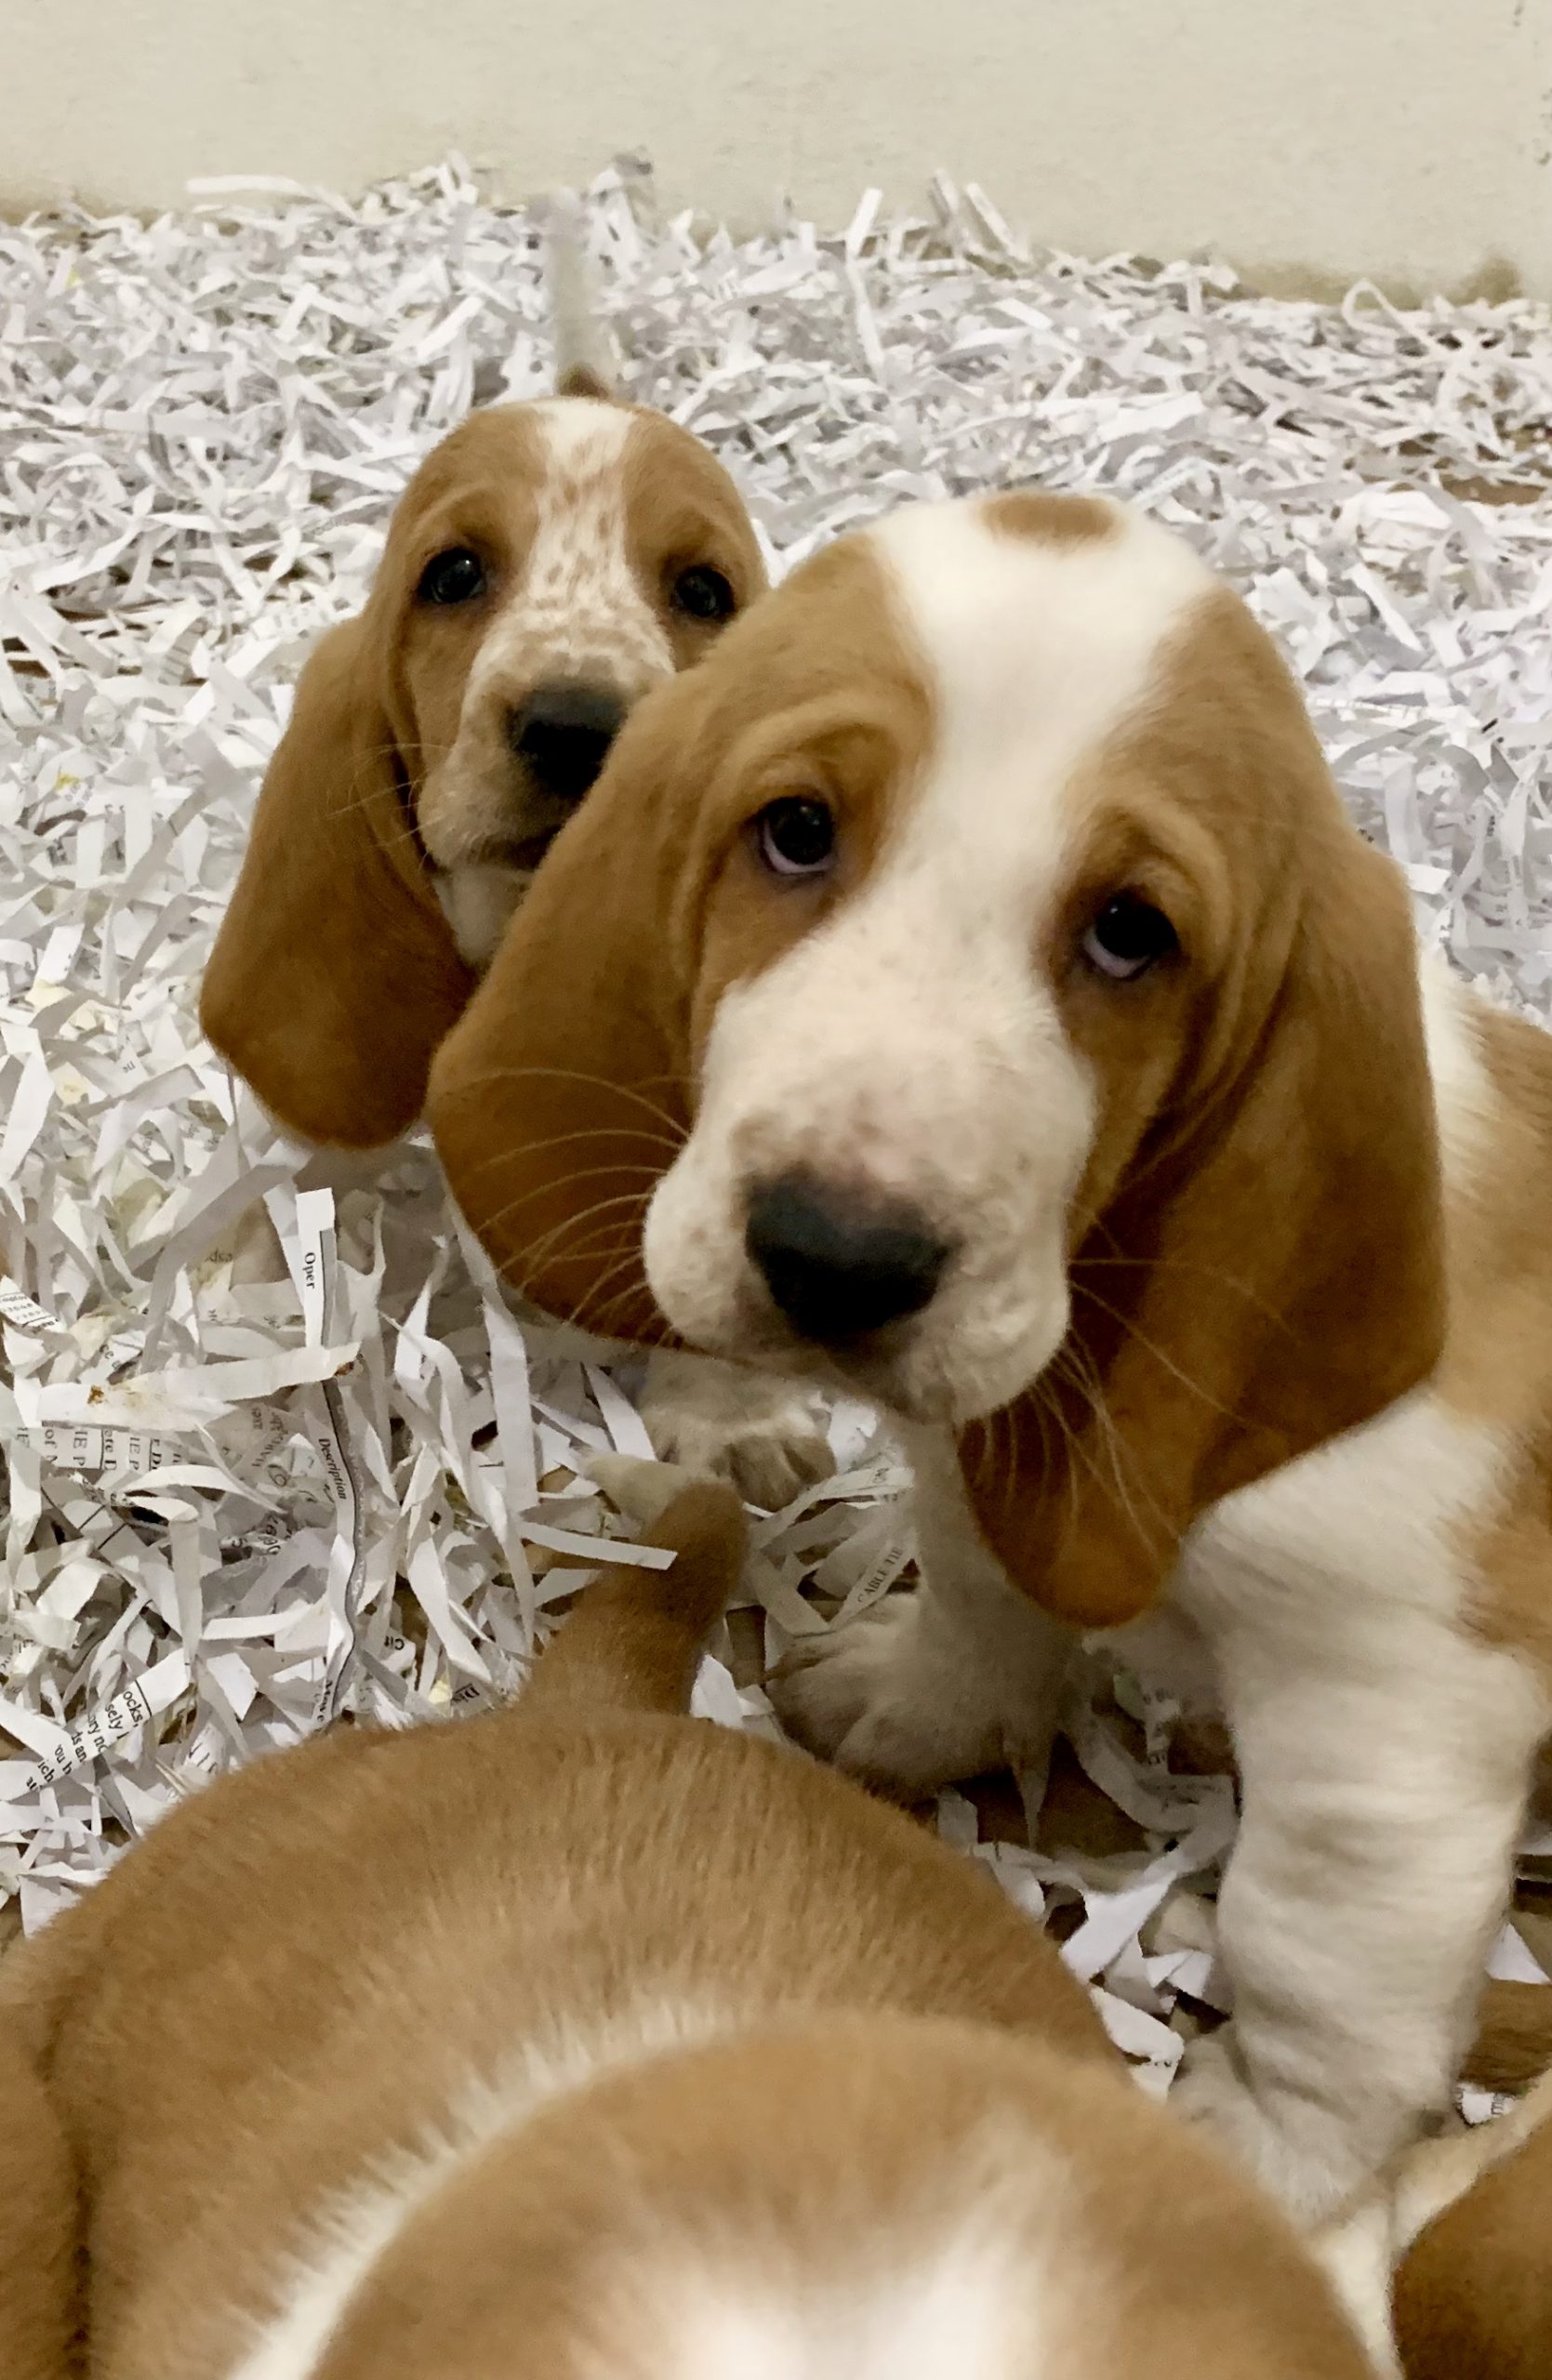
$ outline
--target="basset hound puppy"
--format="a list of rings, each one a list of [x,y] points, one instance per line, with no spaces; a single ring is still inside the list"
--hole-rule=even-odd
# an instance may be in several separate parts
[[[419,468],[393,515],[381,564],[364,612],[325,634],[303,670],[290,721],[264,782],[245,861],[205,976],[200,1014],[207,1037],[289,1134],[332,1154],[318,1169],[339,1188],[374,1176],[384,1152],[419,1118],[432,1051],[460,1013],[551,838],[590,788],[617,729],[645,689],[697,662],[766,584],[761,550],[734,483],[703,443],[656,411],[617,401],[590,365],[564,371],[558,397],[478,411],[442,442]],[[726,1384],[713,1368],[670,1356],[653,1368],[643,1409],[659,1451],[699,1468],[728,1466],[756,1501],[776,1505],[829,1462],[809,1403],[789,1386]],[[570,1150],[579,1179],[588,1176],[586,1144]]]
[[[683,1716],[701,1641],[739,1573],[744,1530],[736,1498],[715,1483],[681,1486],[664,1512],[656,1466],[633,1466],[661,1513],[651,1540],[675,1555],[668,1571],[607,1572],[586,1591],[513,1711],[403,1732],[341,1731],[223,1779],[168,1818],[82,1900],[0,1964],[0,2366],[8,2380],[1366,2380],[1372,2370],[1322,2273],[1272,2204],[1129,2081],[1076,1981],[990,1877],[848,1781],[765,1741]]]
[[[1013,494],[902,510],[814,559],[724,639],[706,666],[642,706],[433,1070],[430,1113],[455,1195],[507,1274],[546,1307],[731,1358],[849,1384],[899,1415],[916,1465],[922,1585],[808,1646],[776,1691],[789,1726],[851,1771],[904,1792],[1047,1753],[1074,1632],[1135,1622],[1153,1606],[1206,1640],[1243,1776],[1242,1824],[1218,1910],[1236,2012],[1177,2087],[1300,2217],[1325,2218],[1448,2105],[1510,1871],[1533,1752],[1552,1712],[1552,1038],[1487,1004],[1417,948],[1403,879],[1346,817],[1291,677],[1247,611],[1181,541],[1107,500]],[[614,1235],[589,1240],[554,1150],[576,1131],[617,1175]]]

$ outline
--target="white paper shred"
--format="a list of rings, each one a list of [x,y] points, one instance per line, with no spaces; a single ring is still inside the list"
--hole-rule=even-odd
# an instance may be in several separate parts
[[[308,641],[360,602],[409,470],[473,403],[548,387],[540,213],[494,209],[457,162],[348,204],[287,184],[224,178],[197,186],[188,214],[147,223],[70,213],[0,230],[0,1417],[8,1488],[0,1599],[0,1895],[40,1924],[188,1789],[345,1711],[397,1724],[507,1695],[603,1533],[630,1534],[585,1469],[593,1456],[643,1451],[632,1368],[583,1363],[564,1335],[514,1323],[445,1208],[423,1146],[377,1192],[298,1191],[298,1151],[272,1139],[197,1033],[197,982]],[[983,193],[939,183],[930,220],[892,217],[869,190],[840,238],[796,221],[744,243],[657,216],[646,170],[627,160],[594,185],[586,208],[606,315],[632,390],[710,440],[738,477],[778,567],[896,502],[1022,483],[1123,495],[1182,531],[1242,588],[1292,659],[1360,825],[1405,866],[1427,933],[1499,997],[1545,1014],[1552,1005],[1552,330],[1526,302],[1399,311],[1366,287],[1338,307],[1265,300],[1213,263],[1084,262],[1020,246]],[[1075,1689],[1068,1727],[1087,1773],[1144,1831],[1138,1853],[1098,1860],[982,1841],[973,1802],[945,1794],[940,1830],[986,1859],[1022,1908],[1061,1918],[1068,1957],[1152,2088],[1168,2086],[1186,2007],[1222,2010],[1210,1897],[1234,1820],[1229,1781],[1174,1774],[1172,1697],[1097,1659]],[[860,1407],[832,1415],[838,1476],[757,1522],[744,1593],[769,1658],[909,1577],[900,1466]],[[728,1639],[704,1667],[695,1708],[723,1723],[773,1730],[761,1689],[736,1684]],[[229,1261],[234,1232],[267,1201],[286,1274],[262,1285]],[[1499,1971],[1527,1972],[1522,1945],[1506,1937]]]

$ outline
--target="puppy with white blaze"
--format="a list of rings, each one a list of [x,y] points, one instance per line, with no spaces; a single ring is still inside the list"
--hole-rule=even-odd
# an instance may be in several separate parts
[[[898,1415],[916,1464],[923,1584],[810,1646],[776,1689],[787,1724],[811,1746],[885,1788],[916,1792],[1001,1761],[1037,1770],[1048,1749],[1074,1633],[1163,1611],[1204,1639],[1216,1666],[1243,1776],[1243,1822],[1219,1908],[1236,2018],[1199,2056],[1181,2093],[1304,2217],[1325,2217],[1447,2106],[1506,1884],[1552,1674],[1552,1042],[1419,958],[1403,880],[1346,819],[1288,672],[1240,601],[1163,529],[1098,499],[1017,495],[902,511],[809,562],[689,676],[643,702],[434,1071],[430,1112],[456,1193],[497,1259],[554,1310],[807,1379],[846,1383]],[[590,1254],[552,1146],[577,1130],[617,1178],[635,1262]],[[630,1127],[648,1095],[681,1144],[643,1180]],[[576,1074],[523,1101],[490,1089],[492,1065],[558,1068]]]
[[[372,1183],[420,1115],[431,1054],[464,1006],[561,825],[588,797],[619,726],[647,689],[696,664],[766,584],[759,543],[734,483],[707,446],[663,415],[622,401],[594,364],[562,351],[556,396],[475,411],[424,458],[393,514],[379,571],[363,612],[328,630],[309,658],[257,806],[248,850],[202,985],[201,1019],[210,1039],[289,1136],[315,1147],[309,1176],[342,1190]],[[787,1382],[726,1382],[717,1366],[667,1352],[648,1368],[643,1412],[659,1454],[727,1474],[756,1501],[776,1506],[831,1465],[809,1400]],[[235,1250],[241,1270],[279,1278],[284,1263],[261,1208]],[[566,1151],[585,1183],[586,1143]]]

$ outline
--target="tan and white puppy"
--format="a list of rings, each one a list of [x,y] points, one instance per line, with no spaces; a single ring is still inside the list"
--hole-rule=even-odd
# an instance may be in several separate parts
[[[616,401],[590,366],[563,373],[561,396],[479,411],[441,443],[418,470],[395,513],[365,610],[326,634],[304,668],[289,723],[264,782],[244,865],[206,973],[200,1012],[206,1033],[288,1133],[332,1154],[313,1170],[340,1188],[375,1176],[389,1148],[419,1117],[432,1051],[460,1012],[554,833],[590,789],[619,725],[644,690],[695,663],[766,585],[759,545],[733,482],[704,443],[657,412]],[[789,1387],[723,1382],[711,1367],[668,1355],[651,1368],[643,1408],[659,1451],[698,1468],[728,1467],[755,1500],[775,1505],[829,1464],[810,1406]],[[581,1184],[590,1180],[587,1144],[566,1152]],[[280,1261],[260,1217],[269,1268]]]
[[[1035,1768],[1047,1752],[1074,1628],[1125,1624],[1156,1604],[1204,1635],[1219,1673],[1243,1777],[1243,1823],[1219,1909],[1237,2014],[1180,2087],[1301,2215],[1325,2215],[1448,2105],[1508,1870],[1552,1679],[1552,1042],[1418,959],[1403,881],[1346,820],[1290,677],[1248,613],[1180,541],[1108,502],[1013,496],[902,511],[806,565],[687,678],[644,705],[436,1067],[430,1111],[456,1195],[504,1268],[553,1310],[584,1316],[606,1295],[617,1329],[851,1383],[901,1415],[915,1459],[924,1586],[815,1645],[778,1692],[789,1725],[857,1774],[911,1792],[1002,1760]],[[620,1178],[605,1280],[548,1144],[579,1130]],[[648,1083],[683,1141],[657,1181],[632,1172],[631,1107]],[[488,1089],[493,1064],[557,1067],[564,1050],[580,1074],[525,1105]]]
[[[15,2380],[1362,2380],[1370,2370],[1328,2286],[1276,2210],[1127,2080],[1077,1983],[988,1876],[847,1781],[788,1751],[683,1717],[701,1640],[739,1572],[743,1521],[730,1491],[710,1484],[681,1492],[654,1534],[678,1555],[670,1572],[593,1584],[514,1712],[396,1735],[342,1732],[226,1779],[169,1818],[80,1904],[0,1964],[0,2370]]]

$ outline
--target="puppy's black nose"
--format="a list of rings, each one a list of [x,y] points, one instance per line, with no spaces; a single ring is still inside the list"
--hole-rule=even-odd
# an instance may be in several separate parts
[[[923,1309],[934,1295],[952,1249],[909,1211],[872,1210],[857,1199],[793,1176],[759,1186],[749,1198],[745,1245],[777,1307],[800,1336],[820,1344],[842,1343]]]
[[[508,725],[509,743],[541,789],[562,800],[578,802],[600,774],[610,747],[626,717],[627,706],[620,696],[609,689],[578,681],[555,681],[537,688],[527,701],[511,711]]]

